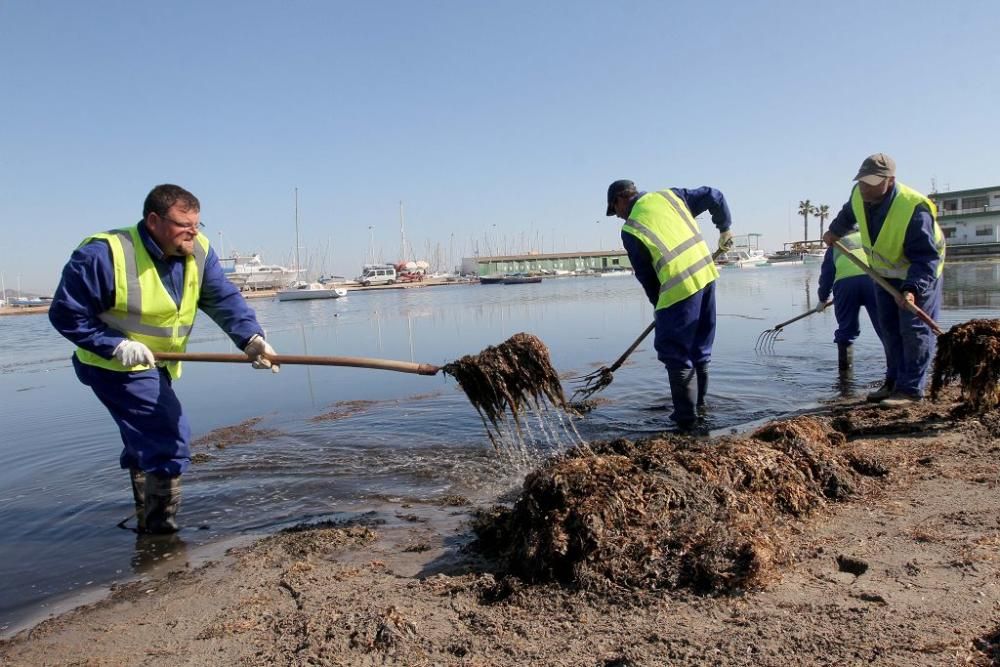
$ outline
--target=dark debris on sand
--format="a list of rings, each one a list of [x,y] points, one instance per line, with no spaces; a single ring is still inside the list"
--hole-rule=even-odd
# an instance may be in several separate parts
[[[506,572],[531,582],[556,581],[574,588],[608,593],[663,589],[687,589],[699,594],[718,595],[762,586],[775,576],[775,565],[785,559],[776,530],[783,519],[804,516],[829,502],[850,497],[860,475],[843,449],[844,436],[814,417],[800,417],[769,424],[747,437],[723,438],[712,442],[674,436],[638,441],[620,439],[575,449],[553,459],[526,478],[520,496],[512,508],[496,507],[479,515],[474,523],[478,549],[500,558]]]

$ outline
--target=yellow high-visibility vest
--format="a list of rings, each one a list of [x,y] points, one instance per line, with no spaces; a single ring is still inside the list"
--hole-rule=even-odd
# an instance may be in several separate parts
[[[840,250],[833,248],[834,255],[835,275],[834,282],[847,278],[864,274],[864,271],[851,261],[840,251]],[[864,265],[868,265],[867,255],[862,245],[860,232],[853,232],[846,235],[840,239],[841,244],[845,246],[853,256],[860,260]]]
[[[934,239],[940,258],[935,275],[939,278],[943,271],[946,251],[944,236],[937,222],[937,207],[929,198],[897,181],[896,192],[880,231],[876,243],[872,244],[864,204],[857,184],[852,190],[851,203],[861,236],[863,246],[868,258],[870,267],[877,273],[885,278],[905,279],[911,262],[904,254],[904,242],[908,225],[917,206],[923,203],[929,210],[933,221]]]
[[[81,246],[98,239],[106,242],[110,247],[114,266],[115,300],[113,307],[98,316],[101,320],[130,339],[142,342],[154,352],[184,352],[194,323],[209,247],[208,239],[200,233],[196,238],[194,254],[185,258],[183,290],[179,307],[174,301],[162,282],[153,260],[142,241],[136,226],[93,235],[84,240]],[[141,365],[126,367],[114,358],[109,360],[78,346],[75,353],[80,362],[106,369],[125,372],[147,370],[151,366]],[[173,379],[181,377],[181,362],[164,362],[165,366]]]
[[[628,219],[622,227],[622,231],[631,234],[641,241],[649,251],[660,285],[659,296],[655,310],[666,308],[693,295],[715,280],[719,275],[708,247],[701,235],[699,226],[684,201],[668,189],[643,195],[635,203]]]

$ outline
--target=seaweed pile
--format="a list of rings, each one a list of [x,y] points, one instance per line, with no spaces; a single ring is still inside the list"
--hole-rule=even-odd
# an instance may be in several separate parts
[[[942,388],[954,379],[958,378],[964,403],[974,411],[983,413],[1000,405],[1000,320],[977,319],[955,326],[938,338],[931,388],[931,398],[936,400]]]
[[[489,347],[475,355],[467,355],[442,367],[443,372],[454,377],[482,418],[494,447],[507,411],[512,414],[515,425],[520,429],[520,416],[527,407],[542,408],[546,402],[565,410],[566,402],[560,380],[551,363],[547,347],[538,337],[525,333],[517,333],[499,345]]]
[[[818,418],[800,417],[770,424],[747,437],[705,441],[674,436],[633,442],[621,439],[571,450],[530,474],[514,507],[495,507],[479,516],[474,525],[479,550],[499,558],[507,573],[531,582],[556,581],[571,587],[605,592],[687,588],[699,594],[718,595],[759,587],[774,577],[775,565],[783,559],[777,530],[782,520],[805,515],[829,502],[851,496],[859,476],[842,447],[845,438]]]

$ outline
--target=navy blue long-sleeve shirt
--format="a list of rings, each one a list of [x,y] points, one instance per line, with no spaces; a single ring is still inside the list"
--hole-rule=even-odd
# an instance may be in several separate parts
[[[97,316],[113,307],[115,300],[114,266],[109,244],[100,240],[95,240],[75,250],[63,270],[62,277],[49,309],[49,319],[56,330],[76,345],[108,359],[112,358],[114,349],[125,339],[124,334],[99,320]],[[253,335],[264,334],[253,310],[236,288],[224,275],[217,255],[211,247],[206,260],[198,307],[217,323],[241,350]],[[163,284],[175,303],[179,305],[183,291],[185,258],[164,255],[141,221],[138,226],[140,238],[149,252]]]
[[[672,192],[684,201],[694,217],[706,211],[710,212],[712,220],[720,233],[730,229],[732,221],[728,205],[723,195],[719,190],[706,186],[692,189],[670,188]],[[651,303],[655,305],[659,298],[660,285],[648,248],[632,234],[621,232],[622,242],[633,268],[635,276],[642,286]],[[630,212],[638,198],[647,193],[641,192],[629,202]]]
[[[941,260],[934,238],[934,223],[928,207],[924,204],[920,204],[916,208],[908,224],[904,238],[903,252],[910,263],[907,277],[901,282],[900,289],[914,292],[919,295],[926,295],[934,284],[938,265]],[[877,239],[898,189],[895,185],[892,191],[882,201],[872,204],[864,203],[871,241],[873,245]],[[858,224],[849,200],[832,221],[829,227],[830,232],[841,237],[856,229]]]

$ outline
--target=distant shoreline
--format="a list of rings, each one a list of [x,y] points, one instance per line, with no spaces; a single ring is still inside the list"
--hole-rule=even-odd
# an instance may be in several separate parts
[[[0,316],[26,315],[42,313],[46,313],[49,308],[48,304],[38,306],[8,306],[0,307]]]
[[[365,287],[360,285],[348,287],[349,293],[354,292],[393,289],[406,289],[426,287],[475,284],[468,282],[453,282],[429,279],[419,282]],[[0,316],[28,315],[46,313],[49,308],[48,304],[38,306],[8,306],[0,307]],[[271,298],[276,297],[277,290],[257,290],[241,292],[247,300]]]

